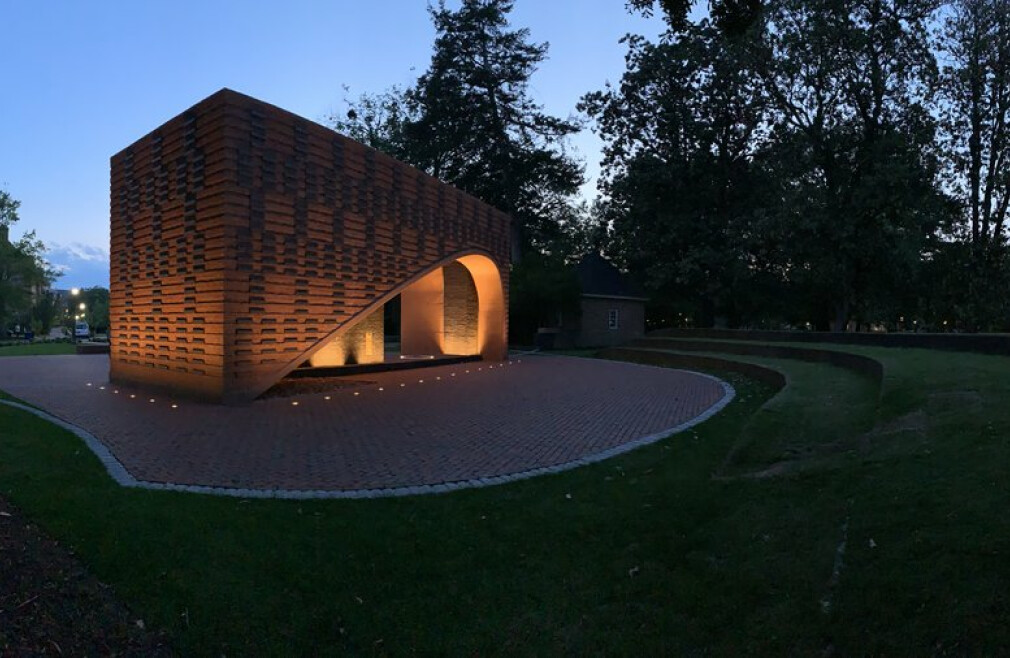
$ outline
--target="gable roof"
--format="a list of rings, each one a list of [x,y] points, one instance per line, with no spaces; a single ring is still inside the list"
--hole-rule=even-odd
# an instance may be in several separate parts
[[[620,272],[614,265],[597,253],[592,253],[585,256],[576,266],[577,275],[583,295],[606,297],[616,297],[646,300],[644,293],[628,276]]]

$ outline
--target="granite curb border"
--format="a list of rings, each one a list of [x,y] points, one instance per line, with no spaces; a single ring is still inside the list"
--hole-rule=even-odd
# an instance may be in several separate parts
[[[86,430],[35,407],[9,400],[0,400],[0,404],[25,411],[67,430],[82,440],[103,465],[111,478],[120,486],[159,491],[171,491],[243,498],[278,499],[369,499],[445,493],[467,489],[488,487],[566,471],[606,460],[656,442],[689,429],[709,419],[727,406],[735,398],[735,389],[727,382],[706,373],[685,371],[718,383],[723,389],[723,396],[711,406],[700,414],[675,426],[568,462],[500,475],[434,484],[350,490],[310,490],[238,488],[156,482],[136,479],[99,439]],[[642,367],[663,367],[630,363]]]

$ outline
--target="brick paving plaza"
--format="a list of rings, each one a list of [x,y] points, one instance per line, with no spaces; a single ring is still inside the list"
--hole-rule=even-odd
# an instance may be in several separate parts
[[[349,377],[332,391],[258,400],[245,406],[218,406],[109,385],[107,355],[6,357],[0,363],[0,389],[94,434],[136,479],[149,482],[247,489],[338,491],[406,487],[489,478],[564,464],[669,430],[705,413],[728,395],[720,382],[699,374],[619,362],[552,356],[515,357],[508,363],[473,363]]]

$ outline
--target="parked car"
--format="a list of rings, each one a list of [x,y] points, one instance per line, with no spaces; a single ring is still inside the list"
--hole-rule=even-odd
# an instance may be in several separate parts
[[[90,338],[90,330],[89,326],[87,322],[80,321],[75,324],[74,332],[74,336],[76,340],[86,340]]]

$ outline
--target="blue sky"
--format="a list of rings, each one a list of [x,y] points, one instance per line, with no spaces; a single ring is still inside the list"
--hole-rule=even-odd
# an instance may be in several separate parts
[[[273,2],[227,0],[68,1],[27,2],[0,0],[4,36],[0,43],[0,59],[4,70],[0,108],[0,185],[23,203],[12,238],[32,228],[50,248],[50,261],[68,268],[58,287],[108,285],[109,157],[173,116],[222,87],[232,88],[316,121],[341,108],[346,84],[353,95],[411,83],[428,65],[434,33],[423,0],[292,0]],[[572,115],[580,95],[620,79],[626,50],[618,41],[628,31],[653,36],[663,28],[660,19],[628,15],[623,0],[516,0],[511,23],[530,29],[533,41],[550,43],[549,57],[532,81],[532,93],[552,114]],[[571,141],[593,177],[598,170],[599,142],[587,129]]]

